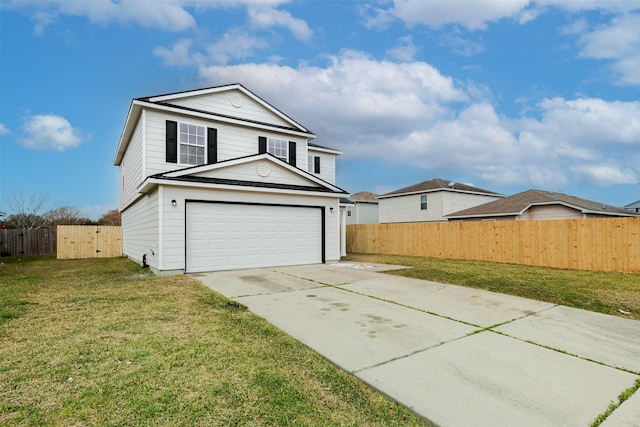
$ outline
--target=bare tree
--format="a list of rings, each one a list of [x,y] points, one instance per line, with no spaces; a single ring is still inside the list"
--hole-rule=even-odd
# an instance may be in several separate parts
[[[121,215],[118,209],[113,209],[104,214],[98,221],[98,224],[103,225],[112,225],[117,226],[121,225]]]
[[[80,211],[74,207],[66,206],[62,206],[57,208],[52,209],[45,213],[44,216],[47,220],[50,226],[65,225],[82,225],[91,224],[91,220],[87,218],[80,217]]]
[[[44,214],[45,209],[48,207],[49,197],[45,194],[26,196],[22,193],[16,193],[9,199],[8,206],[11,213],[7,219],[8,225],[18,228],[29,229],[39,229],[48,226],[48,221]]]

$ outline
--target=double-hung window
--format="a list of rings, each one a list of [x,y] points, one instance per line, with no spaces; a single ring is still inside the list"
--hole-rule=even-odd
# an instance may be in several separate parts
[[[179,123],[178,139],[179,161],[181,164],[192,165],[201,165],[205,164],[205,154],[206,140],[205,127],[186,123]]]
[[[267,140],[267,152],[284,161],[288,163],[288,148],[289,142],[285,140],[276,138],[269,137]]]
[[[320,158],[321,157],[317,156],[308,155],[307,171],[311,173],[314,173],[319,174],[320,172]]]
[[[427,195],[421,195],[420,198],[420,209],[423,210],[427,210],[428,205],[427,200]]]

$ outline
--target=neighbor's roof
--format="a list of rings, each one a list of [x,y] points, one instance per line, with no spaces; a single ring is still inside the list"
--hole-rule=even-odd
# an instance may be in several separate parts
[[[637,201],[632,203],[625,206],[624,207],[625,209],[629,209],[640,208],[640,200]]]
[[[438,191],[448,191],[469,193],[494,196],[499,197],[504,197],[503,195],[490,191],[472,186],[438,178],[429,180],[378,196],[379,199],[404,195]]]
[[[552,205],[563,205],[580,211],[584,214],[595,214],[619,216],[635,216],[627,210],[596,202],[561,193],[532,189],[510,196],[450,214],[444,216],[450,219],[457,218],[521,215],[528,209],[533,206]]]
[[[362,191],[351,195],[349,198],[352,202],[358,202],[375,203],[379,203],[377,199],[377,195],[370,192]]]

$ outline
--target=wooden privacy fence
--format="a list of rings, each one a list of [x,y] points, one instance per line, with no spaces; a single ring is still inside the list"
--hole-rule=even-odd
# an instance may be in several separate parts
[[[561,268],[632,273],[640,273],[640,218],[620,218],[565,220],[546,220],[475,222],[402,223],[394,224],[347,225],[347,251],[353,253],[386,254],[489,261]]]
[[[0,232],[0,256],[29,256],[33,255],[37,256],[48,255],[56,254],[56,229],[2,229]]]
[[[57,227],[58,232],[57,241],[57,259],[100,258],[115,257],[122,256],[122,231],[121,226],[107,226],[61,225]]]

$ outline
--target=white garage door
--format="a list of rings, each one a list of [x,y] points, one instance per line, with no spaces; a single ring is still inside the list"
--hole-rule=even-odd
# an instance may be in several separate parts
[[[304,207],[218,203],[188,202],[186,208],[186,272],[194,272],[276,266],[322,263],[322,212],[320,208]]]

